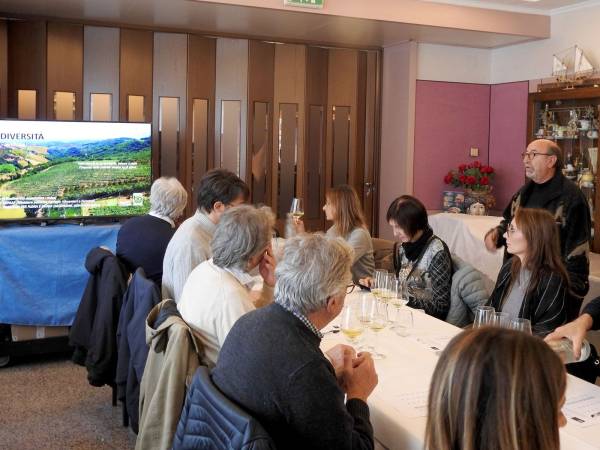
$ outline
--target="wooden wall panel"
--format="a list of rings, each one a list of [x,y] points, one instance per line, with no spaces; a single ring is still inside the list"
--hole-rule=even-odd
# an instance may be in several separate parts
[[[379,84],[379,69],[380,53],[377,51],[367,51],[366,70],[365,97],[365,104],[364,173],[364,186],[362,199],[365,215],[368,225],[372,232],[376,232],[378,223],[376,207],[377,205],[377,186],[379,151],[379,104],[378,100]]]
[[[152,122],[152,101],[153,31],[121,29],[120,34],[119,104],[119,115],[121,121],[127,121],[127,97],[131,95],[144,96],[144,113],[146,122]]]
[[[240,145],[239,156],[239,175],[242,179],[246,179],[246,152],[247,134],[248,76],[248,40],[223,38],[218,38],[216,52],[216,98],[215,113],[216,117],[215,124],[215,166],[221,167],[221,131],[222,101],[240,101],[240,134],[239,141]]]
[[[357,104],[356,125],[356,151],[354,161],[355,161],[354,170],[351,169],[350,185],[352,183],[358,194],[359,198],[363,198],[364,194],[365,172],[364,162],[365,158],[366,132],[365,128],[366,114],[367,69],[367,51],[358,51],[357,60],[357,96],[356,100]]]
[[[55,91],[73,92],[75,96],[75,111],[74,116],[75,120],[82,120],[83,116],[83,26],[78,24],[48,22],[47,27],[47,80],[46,103],[46,117],[50,120],[54,118],[54,95]]]
[[[349,49],[330,49],[329,54],[328,87],[327,130],[326,184],[329,188],[332,184],[333,125],[332,114],[333,106],[341,106],[350,107],[349,163],[348,168],[349,175],[348,184],[356,185],[357,150],[358,84],[359,60],[358,51]]]
[[[208,101],[206,146],[207,154],[202,156],[204,165],[209,169],[215,166],[214,158],[215,152],[215,108],[216,52],[216,39],[206,38],[195,35],[188,35],[187,99],[186,151],[184,157],[185,171],[180,173],[182,182],[192,197],[188,204],[190,214],[196,206],[195,193],[195,186],[204,172],[196,170],[192,178],[192,141],[194,129],[193,124],[193,99],[204,99]]]
[[[83,104],[83,120],[90,120],[90,99],[92,93],[112,94],[112,121],[119,121],[119,44],[120,32],[119,28],[84,26],[84,52],[83,89],[84,93]]]
[[[249,41],[248,74],[248,103],[247,173],[246,178],[251,191],[253,187],[253,154],[254,148],[253,144],[254,136],[254,102],[263,102],[268,104],[268,124],[269,131],[268,136],[272,136],[274,81],[275,44],[257,41]],[[268,137],[265,142],[266,182],[265,199],[271,199],[272,184],[268,181],[271,180],[272,140]],[[254,164],[262,167],[254,167],[254,170],[264,173],[262,164]]]
[[[8,50],[8,116],[16,119],[18,110],[17,93],[19,89],[33,90],[37,91],[36,119],[41,120],[46,119],[46,23],[42,21],[8,21],[7,26]]]
[[[179,157],[186,154],[185,143],[186,127],[187,91],[186,87],[188,50],[187,49],[187,35],[171,33],[154,33],[153,85],[153,148],[158,152],[160,163],[158,176],[174,176],[179,178],[181,173],[185,172],[184,159]],[[176,143],[160,144],[159,127],[161,118],[160,109],[160,97],[170,97],[179,99],[179,116],[175,121],[179,127],[179,132]]]
[[[283,44],[276,46],[275,51],[274,109],[273,120],[273,188],[272,202],[273,208],[277,210],[278,155],[279,133],[279,113],[281,104],[294,103],[298,105],[297,145],[297,174],[304,173],[305,106],[306,88],[306,47],[302,45]],[[303,176],[298,176],[296,182],[296,196],[300,198],[303,194]]]
[[[325,225],[322,207],[325,201],[325,177],[326,122],[328,77],[328,50],[320,47],[307,47],[306,84],[306,125],[305,129],[306,141],[306,146],[304,178],[305,223],[308,229],[324,229]],[[322,127],[320,136],[311,134],[311,111],[315,108],[322,108]],[[314,200],[318,197],[318,203]]]
[[[7,82],[8,74],[7,67],[8,63],[7,44],[7,30],[6,21],[0,19],[0,118],[5,118],[7,115],[7,94],[8,86]]]
[[[120,34],[119,99],[119,119],[125,123],[128,119],[128,104],[127,100],[129,95],[144,96],[144,118],[147,123],[152,121],[153,98],[152,94],[153,58],[153,31],[121,29]],[[159,174],[158,159],[158,151],[153,151],[152,165],[153,179]]]

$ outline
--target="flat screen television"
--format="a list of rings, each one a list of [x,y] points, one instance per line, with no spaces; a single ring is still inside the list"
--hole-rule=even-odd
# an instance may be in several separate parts
[[[149,193],[152,179],[151,168],[151,124],[143,123],[34,121],[0,120],[0,220],[35,220],[70,219],[127,216],[143,214],[149,211]]]

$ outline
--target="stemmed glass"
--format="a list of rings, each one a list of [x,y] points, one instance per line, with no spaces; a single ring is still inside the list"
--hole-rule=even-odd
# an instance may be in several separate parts
[[[475,317],[473,325],[473,328],[477,328],[490,325],[493,325],[493,315],[495,311],[495,308],[490,306],[478,306],[475,312]]]
[[[370,296],[371,300],[366,306],[369,320],[368,326],[375,334],[375,341],[371,356],[374,359],[381,359],[385,358],[385,354],[378,352],[377,348],[378,346],[378,335],[388,324],[387,308],[385,304]]]
[[[394,324],[393,329],[399,336],[404,337],[408,336],[410,334],[410,330],[414,327],[414,323],[413,314],[410,308],[404,308],[402,309],[398,309]]]
[[[290,210],[290,212],[293,217],[295,222],[296,222],[300,219],[301,219],[304,214],[303,202],[301,198],[293,198]]]
[[[389,300],[392,306],[394,306],[396,310],[395,318],[399,318],[400,309],[408,303],[408,298],[406,290],[405,284],[402,280],[392,277],[390,284],[390,298]],[[392,325],[392,329],[396,328]]]
[[[353,305],[345,305],[341,315],[341,330],[348,339],[352,345],[356,345],[358,342],[361,335],[363,334],[364,328],[357,314],[357,308]]]
[[[378,300],[381,296],[382,288],[385,288],[385,280],[387,276],[387,271],[382,269],[377,269],[374,273],[373,284],[371,290],[371,292]]]
[[[508,313],[502,312],[495,312],[493,315],[492,319],[494,327],[505,328],[509,328],[510,326],[510,318]]]
[[[531,323],[529,319],[519,318],[517,318],[512,320],[510,324],[510,328],[515,330],[524,332],[530,335],[532,334]]]

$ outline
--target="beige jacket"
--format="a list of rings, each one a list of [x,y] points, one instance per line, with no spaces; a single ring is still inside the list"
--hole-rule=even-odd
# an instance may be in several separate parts
[[[185,401],[186,389],[189,385],[196,370],[202,362],[202,347],[195,333],[180,317],[174,300],[164,300],[153,308],[146,320],[146,341],[150,348],[140,387],[139,409],[140,413],[139,430],[135,450],[165,450],[171,448],[173,438]],[[157,319],[161,322],[158,327],[154,326]]]

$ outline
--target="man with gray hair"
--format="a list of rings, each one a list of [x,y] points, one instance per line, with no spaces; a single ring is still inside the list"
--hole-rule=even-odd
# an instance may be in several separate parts
[[[120,229],[117,237],[116,254],[124,263],[129,271],[133,274],[138,267],[142,267],[147,277],[153,281],[160,287],[163,273],[163,260],[167,246],[175,232],[175,222],[182,214],[187,204],[187,191],[175,177],[161,177],[154,181],[151,187],[150,198],[150,212],[146,215],[132,218],[126,221]]]
[[[356,355],[353,349],[347,346],[336,346],[325,356],[320,349],[322,335],[320,330],[333,320],[343,309],[347,285],[351,284],[352,249],[341,240],[318,234],[303,234],[286,241],[283,257],[276,269],[275,303],[245,315],[238,320],[229,333],[212,374],[213,381],[222,392],[259,421],[280,449],[373,449],[374,443],[367,399],[377,384],[377,377],[372,359],[368,353]]]
[[[198,334],[205,349],[206,364],[212,365],[216,363],[220,348],[231,328],[238,318],[255,308],[272,302],[275,279],[275,263],[270,244],[275,219],[269,207],[258,208],[247,205],[241,205],[230,209],[223,214],[215,232],[211,245],[213,258],[202,263],[193,270],[184,286],[178,306],[182,317]],[[248,274],[255,267],[259,267],[259,272],[263,279],[263,288],[260,297],[255,300],[250,291],[255,279]]]
[[[578,186],[563,175],[562,170],[564,160],[561,149],[555,142],[545,139],[539,139],[531,142],[522,156],[526,175],[529,180],[513,197],[503,213],[503,219],[498,227],[489,230],[485,237],[486,248],[492,252],[506,245],[505,235],[518,207],[546,209],[554,216],[559,232],[561,254],[569,277],[571,295],[566,304],[568,320],[572,320],[578,316],[582,301],[589,289],[589,245],[591,230],[591,215],[586,199]]]

